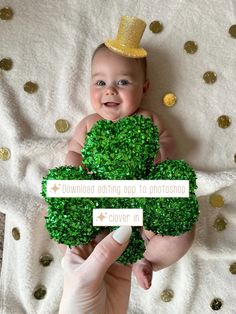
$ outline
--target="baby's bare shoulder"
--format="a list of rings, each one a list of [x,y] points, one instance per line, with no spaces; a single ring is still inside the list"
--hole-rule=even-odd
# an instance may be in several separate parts
[[[97,114],[91,114],[85,117],[77,124],[76,129],[79,132],[81,132],[81,130],[85,131],[87,133],[93,124],[98,120],[103,119]]]
[[[137,112],[136,113],[136,114],[141,115],[143,115],[145,117],[150,117],[153,122],[158,128],[161,132],[162,131],[164,127],[162,122],[159,118],[156,113],[150,110],[145,109],[141,108],[139,108]]]
[[[89,115],[86,117],[87,121],[86,119],[87,123],[87,132],[89,132],[93,125],[99,120],[104,119],[101,116],[96,113],[94,113]]]
[[[154,112],[151,111],[143,108],[139,108],[135,114],[138,115],[143,115],[145,117],[150,117],[152,120],[154,115],[155,115]]]

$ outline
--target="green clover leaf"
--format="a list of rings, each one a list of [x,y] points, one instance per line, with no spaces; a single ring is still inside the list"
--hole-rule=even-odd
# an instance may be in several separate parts
[[[88,243],[106,228],[110,232],[118,227],[93,227],[92,210],[96,208],[118,208],[122,209],[131,208],[143,208],[143,227],[158,234],[176,236],[191,230],[199,215],[199,206],[194,191],[197,187],[195,171],[183,160],[166,160],[154,166],[153,162],[160,147],[158,130],[150,118],[139,115],[135,115],[121,119],[114,123],[109,120],[99,120],[87,134],[84,147],[82,151],[83,163],[87,168],[63,166],[49,170],[47,176],[43,177],[41,194],[48,205],[46,221],[46,227],[50,235],[56,242],[71,246],[75,246]],[[189,180],[189,198],[86,198],[51,198],[46,196],[46,188],[47,180],[144,180]],[[133,263],[142,258],[145,250],[144,242],[141,236],[139,227],[132,227],[133,231],[127,248],[119,258],[119,262],[125,264]]]

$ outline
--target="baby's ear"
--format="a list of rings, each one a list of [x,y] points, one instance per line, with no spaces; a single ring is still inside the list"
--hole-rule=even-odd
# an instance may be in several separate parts
[[[144,84],[143,85],[143,92],[144,94],[148,91],[150,83],[149,80],[145,80]]]

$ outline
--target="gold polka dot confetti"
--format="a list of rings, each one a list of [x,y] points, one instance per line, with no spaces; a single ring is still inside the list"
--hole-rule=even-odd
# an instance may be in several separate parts
[[[0,147],[0,160],[5,161],[9,160],[11,155],[10,150],[8,148],[4,147]]]
[[[230,117],[226,115],[221,115],[223,116],[218,117],[217,122],[218,122],[218,126],[222,128],[228,128],[230,126],[231,122],[231,121]]]
[[[162,100],[163,104],[168,107],[171,107],[175,105],[177,100],[177,98],[175,94],[173,93],[167,93],[163,96]]]
[[[55,122],[55,127],[58,132],[63,133],[67,131],[68,131],[68,130],[70,127],[70,125],[68,121],[63,119],[60,119]]]
[[[174,292],[170,289],[164,289],[166,290],[162,291],[161,296],[160,296],[162,301],[166,302],[170,302],[174,296]]]
[[[50,254],[49,253],[41,255],[39,261],[42,266],[45,267],[49,266],[53,260],[53,256]]]
[[[163,26],[161,22],[159,21],[154,21],[150,23],[149,28],[153,33],[159,33],[163,30]]]
[[[5,59],[1,59],[0,62],[0,69],[7,71],[11,70],[13,63],[11,59],[9,58],[3,58]]]
[[[213,194],[212,196],[211,194],[209,201],[210,205],[214,208],[222,208],[224,205],[224,199],[222,195],[218,194]]]
[[[219,298],[214,298],[211,303],[210,305],[213,310],[220,310],[223,304],[223,301]]]
[[[229,34],[232,36],[230,37],[236,38],[236,24],[234,25],[232,25],[229,29]]]
[[[229,270],[232,274],[236,275],[236,262],[235,262],[231,264],[229,268]]]
[[[33,293],[34,298],[38,300],[40,300],[44,298],[45,298],[47,291],[46,287],[43,285],[41,285],[37,287]]]
[[[30,94],[35,93],[38,89],[38,85],[36,83],[29,81],[24,84],[24,88],[25,92],[29,93]]]
[[[13,12],[11,8],[10,7],[7,7],[0,9],[0,19],[4,20],[8,20],[12,19],[13,15]]]
[[[20,233],[18,228],[13,228],[12,231],[12,235],[13,237],[17,242],[20,238]]]
[[[187,41],[184,45],[184,49],[187,53],[192,54],[193,54],[198,50],[198,46],[196,42],[192,41]]]
[[[217,78],[217,76],[215,72],[211,71],[208,71],[204,73],[203,78],[205,82],[205,83],[210,84],[212,84],[216,82]]]
[[[227,222],[225,218],[221,217],[220,217],[216,218],[216,219],[213,226],[214,226],[214,228],[218,231],[222,231],[226,229]]]

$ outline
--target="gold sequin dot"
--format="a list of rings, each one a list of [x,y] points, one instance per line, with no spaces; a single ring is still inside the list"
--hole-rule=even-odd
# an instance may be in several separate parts
[[[149,28],[153,33],[159,33],[163,30],[163,26],[161,22],[159,21],[154,21],[150,23]]]
[[[214,194],[210,196],[209,202],[212,207],[216,208],[220,208],[224,206],[224,199],[222,195],[218,194]]]
[[[162,301],[166,302],[170,302],[174,296],[174,292],[170,289],[165,289],[167,290],[162,291],[161,296],[160,296]]]
[[[213,299],[210,305],[213,310],[220,310],[221,306],[222,308],[223,302],[220,298],[216,298],[214,299]]]
[[[205,82],[205,83],[210,84],[212,84],[216,82],[217,78],[217,76],[215,72],[211,71],[208,71],[204,73],[203,78]]]
[[[236,38],[236,24],[234,25],[232,25],[229,29],[229,34],[232,36],[230,37]]]
[[[63,133],[67,131],[68,131],[68,130],[70,127],[70,125],[68,121],[63,119],[60,119],[55,122],[55,127],[58,132]]]
[[[36,299],[40,300],[44,298],[47,292],[46,287],[42,285],[41,285],[37,287],[34,292],[33,295],[35,298]]]
[[[4,20],[8,20],[12,19],[13,15],[13,12],[11,8],[9,7],[4,7],[6,8],[2,8],[0,11],[0,19]]]
[[[232,274],[236,275],[236,262],[235,262],[231,264],[229,268],[229,270]]]
[[[226,115],[223,115],[219,117],[218,118],[217,120],[219,127],[224,128],[226,128],[230,126],[231,122],[231,121],[230,117]]]
[[[163,96],[162,100],[163,104],[168,107],[171,107],[175,105],[176,104],[177,98],[175,94],[171,93],[167,93]]]
[[[216,218],[216,219],[213,226],[214,226],[214,228],[218,231],[222,231],[226,229],[227,222],[225,218],[221,217],[220,217]]]
[[[198,47],[197,43],[193,41],[187,41],[184,45],[184,49],[187,53],[192,54],[193,54],[197,51]]]
[[[5,161],[9,160],[11,155],[10,150],[8,148],[4,147],[0,147],[0,160]]]
[[[29,81],[25,83],[24,88],[24,89],[26,92],[31,94],[36,92],[38,89],[38,85],[36,83]]]
[[[11,70],[13,63],[11,59],[9,58],[5,58],[1,60],[0,61],[0,69],[7,71]]]
[[[12,235],[15,240],[19,240],[20,238],[20,234],[19,229],[15,227],[15,228],[12,229]]]

